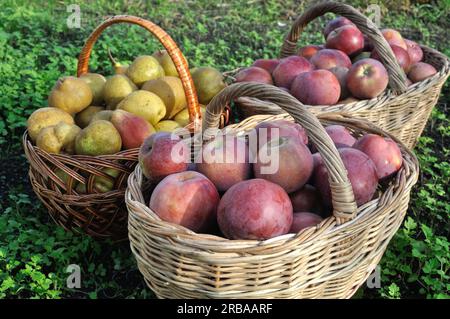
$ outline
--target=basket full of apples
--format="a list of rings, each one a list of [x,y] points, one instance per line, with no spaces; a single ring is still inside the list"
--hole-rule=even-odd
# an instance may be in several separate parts
[[[201,134],[186,139],[178,134],[159,133],[147,138],[140,150],[139,164],[129,178],[125,199],[129,213],[129,237],[132,251],[148,286],[161,298],[350,298],[369,276],[382,256],[387,245],[403,220],[409,201],[410,190],[418,178],[418,162],[412,152],[396,138],[367,121],[338,114],[321,114],[318,118],[293,96],[274,86],[257,83],[236,83],[224,89],[208,104]],[[256,115],[218,131],[219,119],[225,104],[244,96],[272,103],[286,112],[278,115]]]
[[[391,29],[378,29],[376,25],[354,8],[344,3],[332,2],[322,2],[311,7],[295,21],[284,41],[279,59],[257,59],[252,66],[233,73],[232,78],[237,82],[251,81],[275,85],[289,92],[316,114],[326,112],[340,112],[368,120],[397,137],[409,147],[413,148],[424,128],[431,112],[438,99],[442,87],[450,73],[449,59],[441,53],[403,37],[398,31]],[[297,44],[305,27],[313,20],[327,13],[336,13],[338,17],[330,21],[322,31],[326,42],[320,45],[307,45],[297,49]],[[237,100],[242,117],[258,114],[279,114],[282,110],[270,103],[252,100],[246,97]]]
[[[25,154],[30,164],[29,176],[33,189],[56,223],[68,230],[80,229],[93,237],[121,239],[127,238],[127,213],[124,202],[124,195],[128,176],[137,163],[139,148],[146,137],[158,131],[169,131],[181,127],[186,127],[193,132],[201,127],[201,113],[206,108],[199,106],[196,85],[202,102],[206,103],[225,86],[220,72],[211,68],[198,68],[195,74],[191,76],[186,59],[170,36],[163,30],[151,22],[134,16],[114,16],[101,23],[90,35],[79,56],[77,76],[65,76],[59,79],[49,94],[48,106],[37,109],[29,118],[23,140]],[[106,28],[117,23],[127,23],[141,26],[155,36],[165,48],[150,55],[139,56],[128,66],[119,65],[110,54],[116,74],[106,78],[99,73],[89,73],[88,66],[90,54],[97,39]]]

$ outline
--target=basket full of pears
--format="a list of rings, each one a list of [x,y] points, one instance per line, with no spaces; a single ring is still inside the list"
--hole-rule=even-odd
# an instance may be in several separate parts
[[[201,67],[190,72],[187,61],[174,41],[166,32],[152,22],[137,17],[123,15],[109,18],[102,23],[92,32],[81,51],[78,61],[77,76],[62,76],[54,85],[48,96],[48,106],[39,108],[30,115],[23,138],[25,154],[30,164],[29,175],[32,186],[37,196],[47,208],[55,222],[68,230],[83,231],[96,238],[124,239],[127,235],[127,213],[124,203],[124,195],[128,176],[133,170],[138,160],[139,148],[146,137],[158,131],[173,131],[180,128],[188,128],[192,133],[200,129],[202,114],[206,108],[199,103],[207,104],[225,85],[221,73],[213,68]],[[141,26],[157,38],[164,48],[151,55],[140,55],[128,66],[118,64],[110,54],[110,58],[114,64],[115,74],[107,77],[97,73],[90,73],[88,67],[90,54],[97,39],[106,28],[116,23],[128,23]],[[225,113],[222,119],[223,125],[228,117]]]

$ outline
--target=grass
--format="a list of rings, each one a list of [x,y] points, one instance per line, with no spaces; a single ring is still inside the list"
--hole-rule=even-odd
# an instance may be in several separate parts
[[[154,295],[144,284],[128,245],[94,241],[86,236],[77,236],[67,233],[55,225],[31,190],[26,176],[27,166],[20,143],[27,116],[37,108],[46,105],[47,94],[58,77],[75,74],[78,54],[89,34],[106,16],[127,13],[150,19],[168,32],[181,47],[191,66],[212,65],[223,71],[250,64],[256,59],[274,57],[278,54],[282,41],[294,18],[309,4],[296,1],[152,1],[112,1],[80,2],[81,16],[81,29],[68,29],[66,22],[68,15],[65,8],[71,1],[36,2],[5,0],[0,13],[0,66],[0,145],[2,149],[0,161],[0,298],[148,298]],[[405,222],[390,244],[381,264],[381,289],[360,288],[356,297],[375,298],[448,298],[450,289],[449,278],[449,221],[450,208],[448,190],[450,171],[448,159],[450,130],[448,114],[449,86],[446,85],[416,151],[421,164],[421,174],[419,182],[413,190],[410,207]],[[381,3],[382,25],[412,31],[413,38],[450,56],[450,50],[446,42],[450,8],[450,1],[377,1]],[[105,74],[112,74],[112,69],[107,59],[107,48],[122,62],[128,62],[138,55],[155,51],[161,47],[146,31],[135,26],[121,25],[108,28],[95,46],[90,64],[91,70]],[[326,19],[322,18],[308,25],[301,38],[302,44],[322,42],[321,28]],[[66,285],[69,264],[79,264],[82,273],[81,288],[69,289]],[[350,1],[363,10],[369,3],[364,1]]]

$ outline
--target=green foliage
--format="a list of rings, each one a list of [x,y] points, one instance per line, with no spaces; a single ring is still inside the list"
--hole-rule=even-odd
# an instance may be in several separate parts
[[[4,0],[0,12],[0,146],[4,151],[0,163],[7,163],[9,172],[14,165],[26,167],[23,156],[18,161],[11,160],[9,154],[21,154],[20,138],[26,125],[26,118],[36,109],[47,104],[47,94],[59,76],[75,74],[78,54],[90,33],[106,16],[126,13],[150,19],[169,33],[179,45],[189,61],[191,67],[209,65],[216,67],[223,71],[250,64],[257,58],[268,58],[277,56],[284,37],[297,14],[314,1],[282,1],[272,0],[247,3],[242,1],[111,1],[105,0],[80,2],[81,16],[81,29],[68,29],[66,22],[68,14],[65,7],[73,1],[38,1]],[[127,243],[97,242],[84,235],[74,235],[55,225],[29,188],[29,182],[25,179],[26,169],[19,169],[21,182],[12,187],[8,178],[18,178],[2,172],[0,189],[0,298],[145,298],[154,296],[143,281]],[[449,226],[450,202],[448,192],[450,169],[448,160],[450,132],[447,105],[449,101],[449,84],[446,87],[416,150],[421,166],[421,177],[411,196],[410,208],[404,223],[389,245],[381,263],[381,289],[361,288],[356,296],[374,298],[449,298]],[[450,49],[445,41],[449,26],[449,1],[402,1],[402,6],[396,6],[397,2],[350,0],[363,11],[371,3],[380,3],[383,25],[399,29],[409,37],[434,48],[450,56]],[[108,47],[119,61],[127,63],[140,54],[149,54],[162,47],[148,32],[135,25],[114,25],[104,32],[94,47],[90,63],[90,70],[108,75],[113,72],[107,57]],[[316,20],[306,27],[300,39],[301,44],[323,43],[321,29],[330,15]],[[80,265],[82,273],[82,288],[73,290],[66,287],[67,267],[70,263]]]

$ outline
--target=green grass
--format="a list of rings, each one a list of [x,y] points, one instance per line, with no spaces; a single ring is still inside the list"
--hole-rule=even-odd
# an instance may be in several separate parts
[[[21,149],[20,140],[28,115],[37,108],[46,105],[47,94],[56,80],[62,75],[75,75],[78,54],[90,32],[108,15],[127,13],[147,18],[161,26],[176,40],[192,66],[212,65],[223,71],[250,64],[254,59],[275,57],[294,17],[307,6],[306,2],[292,1],[222,1],[109,1],[81,2],[81,29],[69,29],[66,25],[67,14],[65,4],[73,1],[32,2],[5,0],[0,11],[0,132],[1,162],[0,192],[0,298],[145,298],[153,296],[151,290],[146,288],[127,243],[96,242],[86,236],[75,236],[54,225],[45,210],[32,192],[26,176],[27,164]],[[448,159],[450,130],[448,114],[449,88],[446,84],[438,104],[416,150],[421,164],[420,182],[413,189],[410,207],[405,222],[390,244],[380,264],[382,289],[369,289],[362,286],[356,297],[379,298],[448,298],[450,293],[449,276],[449,220],[450,208],[448,190],[450,171]],[[392,2],[377,1],[382,4],[382,25],[412,31],[414,38],[449,55],[448,36],[450,6],[448,1],[404,1]],[[107,59],[107,48],[122,62],[126,62],[141,54],[150,53],[161,47],[147,32],[137,26],[117,25],[108,29],[95,45],[90,65],[91,70],[111,75],[112,69]],[[322,42],[321,29],[325,19],[319,19],[307,27],[301,38],[302,44]],[[82,273],[81,289],[66,289],[67,268],[71,263],[80,265]],[[350,1],[364,10],[368,1]]]

